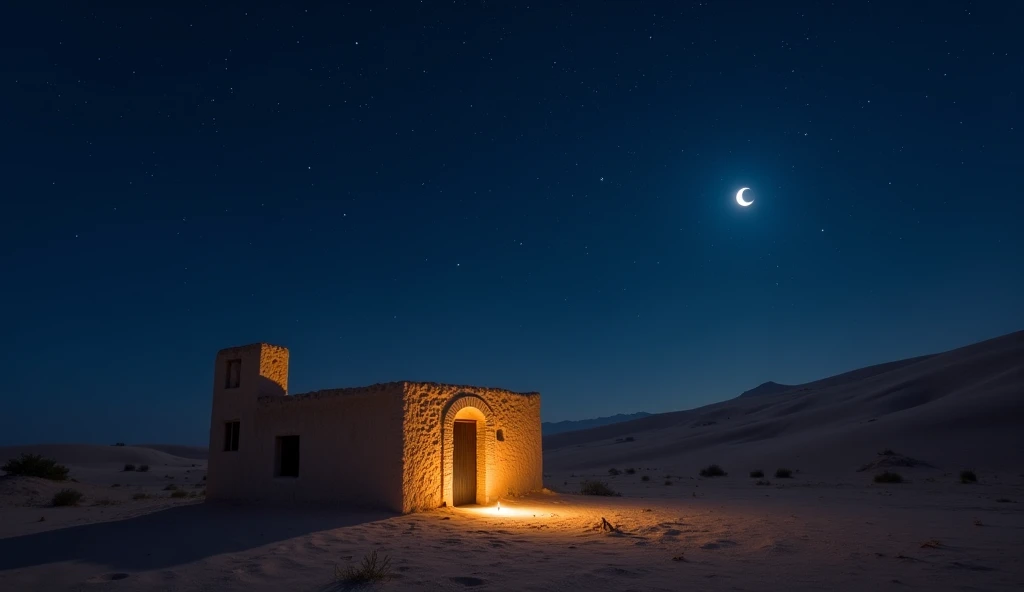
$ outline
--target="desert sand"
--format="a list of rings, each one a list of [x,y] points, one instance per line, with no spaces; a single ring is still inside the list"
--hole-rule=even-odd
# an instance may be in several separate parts
[[[0,448],[0,462],[26,451],[43,454],[71,467],[72,483],[22,477],[0,477],[0,590],[343,590],[333,575],[373,551],[390,557],[393,577],[370,588],[398,590],[775,590],[863,590],[867,589],[1024,590],[1024,400],[1024,333],[1016,333],[949,352],[867,368],[803,385],[763,385],[735,399],[696,409],[545,438],[545,492],[502,501],[501,508],[445,508],[403,516],[354,508],[204,503],[201,493],[205,464],[203,449],[168,446],[53,445]],[[49,507],[51,495],[63,487],[75,487],[85,495],[79,507]],[[578,495],[582,481],[599,480],[621,495],[608,497]],[[874,476],[883,470],[901,474],[903,483],[874,483]],[[728,475],[702,478],[699,469],[717,462]],[[173,499],[165,488],[170,483],[197,496]],[[147,473],[122,471],[125,463],[151,465]],[[961,470],[975,471],[977,483],[961,483]],[[774,476],[779,467],[793,471],[788,479]]]

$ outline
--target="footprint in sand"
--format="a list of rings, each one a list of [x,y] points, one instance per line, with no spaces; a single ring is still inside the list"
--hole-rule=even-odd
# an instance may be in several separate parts
[[[110,573],[106,574],[98,575],[85,580],[87,584],[100,584],[125,579],[129,577],[129,574],[125,573]]]
[[[466,576],[450,577],[449,579],[454,583],[460,584],[469,587],[473,587],[483,585],[487,583],[487,581],[480,578]]]

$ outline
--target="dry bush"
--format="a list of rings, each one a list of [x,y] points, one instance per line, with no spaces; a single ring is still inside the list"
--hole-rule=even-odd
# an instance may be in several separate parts
[[[610,468],[607,473],[611,476],[617,476],[621,474],[620,470],[616,468]]]
[[[775,475],[776,478],[792,478],[792,470],[784,468],[780,468],[776,470]]]
[[[344,570],[335,567],[335,579],[339,582],[350,585],[363,585],[375,582],[386,581],[392,577],[390,561],[390,557],[385,555],[382,559],[378,557],[377,550],[364,557],[359,567],[351,566]]]
[[[12,476],[23,476],[44,478],[55,481],[64,481],[68,479],[69,468],[57,464],[55,460],[38,455],[25,453],[16,459],[11,459],[0,469]]]
[[[52,501],[52,506],[76,506],[83,497],[82,493],[73,489],[62,489],[53,496]]]
[[[977,482],[977,475],[973,471],[969,470],[963,470],[960,474],[961,483],[968,484]]]
[[[749,476],[752,478],[763,478],[765,473],[761,470],[755,470],[750,472]]]
[[[140,472],[148,472],[150,468],[148,464],[144,464],[139,466],[137,470]]]
[[[580,494],[584,495],[603,496],[620,496],[621,494],[610,488],[606,483],[592,480],[583,481],[580,486]]]
[[[188,497],[188,492],[184,490],[174,490],[170,495],[171,498],[183,498]]]
[[[705,477],[711,477],[726,476],[727,474],[722,467],[716,464],[713,464],[706,467],[700,471],[700,476]]]
[[[175,485],[173,484],[169,484],[163,488],[166,491],[174,491],[178,489],[179,488]]]

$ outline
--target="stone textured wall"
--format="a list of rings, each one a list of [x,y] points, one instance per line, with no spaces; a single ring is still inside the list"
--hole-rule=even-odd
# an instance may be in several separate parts
[[[408,512],[452,503],[451,432],[455,416],[466,407],[477,409],[486,419],[484,430],[486,457],[477,459],[487,473],[482,480],[478,475],[478,503],[493,503],[504,497],[518,495],[542,488],[542,462],[540,416],[540,396],[536,393],[517,393],[500,389],[428,383],[405,383],[404,457],[404,511]],[[500,429],[504,441],[497,441],[496,434]]]
[[[477,502],[485,504],[542,488],[540,395],[496,389],[428,383],[397,382],[358,388],[334,389],[287,396],[289,350],[266,343],[221,350],[216,359],[211,420],[207,499],[230,499],[337,502],[410,512],[452,503],[452,428],[455,417],[478,420],[477,444],[478,472]],[[299,477],[275,477],[278,436],[299,435]],[[224,423],[240,421],[239,450],[224,451]],[[228,360],[242,360],[239,388],[225,389]]]

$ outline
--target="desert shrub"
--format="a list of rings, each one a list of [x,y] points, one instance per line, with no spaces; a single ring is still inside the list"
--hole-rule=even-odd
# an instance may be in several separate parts
[[[875,475],[874,482],[879,483],[903,483],[903,477],[897,473],[886,471]]]
[[[893,456],[897,454],[895,451],[889,448],[886,448],[878,453],[879,456]]]
[[[351,566],[344,570],[335,567],[335,580],[350,585],[360,585],[388,580],[392,577],[390,562],[390,557],[385,555],[381,560],[378,556],[377,551],[374,551],[364,557],[359,567]]]
[[[188,492],[184,490],[181,490],[175,489],[170,495],[171,498],[183,498],[188,497]]]
[[[776,478],[792,478],[792,470],[784,468],[780,468],[776,470],[775,475]]]
[[[135,500],[140,500],[149,499],[151,496],[148,494],[143,492],[139,492],[134,494],[132,499]]]
[[[977,482],[977,476],[973,471],[969,470],[961,471],[960,476],[961,483],[968,484]]]
[[[647,475],[645,475],[641,477],[642,482],[643,481],[646,482],[650,481],[650,477]]]
[[[136,471],[136,467],[134,464],[128,463],[124,465],[123,471],[130,472]]]
[[[166,491],[174,491],[178,489],[179,488],[175,485],[173,484],[169,484],[163,488]]]
[[[665,486],[669,486],[673,485],[673,482],[670,480],[666,480],[664,483]]]
[[[632,475],[636,473],[636,469],[634,468],[627,468],[625,471],[626,474]]]
[[[761,478],[765,475],[764,474],[762,470],[755,470],[750,472],[749,476],[752,478]]]
[[[616,476],[622,473],[621,472],[620,470],[616,468],[610,468],[607,473],[611,476]]]
[[[120,487],[120,484],[118,483],[114,483],[110,486],[114,488]]]
[[[758,480],[755,484],[755,485],[760,486],[770,486],[771,482],[767,480]]]
[[[583,481],[580,486],[580,493],[583,495],[606,496],[619,496],[620,494],[612,489],[604,482],[588,480],[589,481]]]
[[[103,498],[93,502],[92,506],[110,506],[117,505],[120,503],[112,499],[107,498]]]
[[[634,442],[635,440],[636,439],[632,436],[628,436],[624,438],[624,442]]]
[[[69,468],[57,464],[54,459],[45,458],[40,455],[24,453],[17,459],[10,459],[1,469],[9,475],[18,476],[38,477],[56,481],[63,481],[68,479]]]
[[[148,464],[144,464],[139,466],[137,470],[140,472],[148,472],[150,468]]]
[[[723,468],[716,464],[713,464],[706,467],[700,471],[700,476],[705,477],[712,477],[723,476],[727,475]]]
[[[73,489],[62,489],[53,496],[52,501],[52,506],[76,506],[83,496],[81,492]]]

